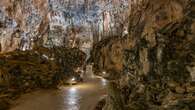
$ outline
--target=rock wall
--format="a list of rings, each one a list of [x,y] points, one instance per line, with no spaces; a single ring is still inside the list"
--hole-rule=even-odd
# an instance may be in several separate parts
[[[106,71],[106,78],[111,80],[109,87],[109,93],[104,110],[184,110],[193,110],[195,102],[194,97],[194,72],[195,52],[194,48],[195,44],[194,23],[195,19],[193,15],[194,9],[194,1],[182,0],[143,0],[140,4],[135,6],[135,8],[130,11],[129,28],[129,35],[125,37],[121,37],[109,38],[95,45],[92,54],[92,61],[94,61],[94,67],[97,72],[103,72],[99,70],[103,70]]]
[[[38,89],[56,89],[57,87],[66,83],[73,77],[77,77],[78,75],[75,71],[78,67],[82,67],[86,58],[85,53],[84,53],[78,49],[74,48],[75,49],[60,48],[56,48],[52,50],[51,49],[43,48],[36,48],[36,51],[15,51],[0,55],[0,110],[7,110],[12,102],[22,94],[34,91]]]
[[[44,19],[47,17],[48,11],[48,4],[47,0],[11,0],[13,1],[7,0],[5,0],[0,2],[0,7],[1,17],[2,19],[0,20],[3,26],[0,27],[0,34],[1,48],[1,53],[3,53],[13,51],[20,48],[24,40],[28,40],[29,42],[27,43],[28,47],[32,46],[30,43],[31,41],[40,35],[45,32],[45,27],[47,27],[48,23],[44,23],[48,21],[48,20]]]

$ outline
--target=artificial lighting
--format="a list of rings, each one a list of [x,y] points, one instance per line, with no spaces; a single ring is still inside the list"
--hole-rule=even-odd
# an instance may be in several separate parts
[[[71,87],[70,90],[70,94],[75,94],[77,92],[77,88],[75,87]]]
[[[77,79],[73,78],[72,77],[71,81],[75,81]]]
[[[102,72],[105,76],[106,72],[105,71]]]
[[[106,86],[107,84],[107,80],[103,78],[101,78],[101,82],[103,86]]]

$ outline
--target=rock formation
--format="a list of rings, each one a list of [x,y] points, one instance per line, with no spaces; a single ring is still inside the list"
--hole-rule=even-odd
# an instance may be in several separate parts
[[[38,40],[43,40],[43,42],[39,42],[38,45],[48,47],[52,46],[49,43],[48,39],[52,39],[53,43],[57,46],[68,45],[69,40],[74,39],[76,35],[78,35],[77,39],[82,39],[80,40],[84,42],[88,41],[93,42],[93,38],[92,34],[96,32],[94,32],[95,29],[97,34],[102,40],[104,36],[114,32],[114,27],[118,27],[119,30],[124,28],[120,26],[124,21],[125,23],[124,17],[125,13],[121,13],[123,10],[127,10],[128,6],[127,1],[119,2],[117,5],[116,1],[98,0],[77,0],[73,1],[69,0],[4,0],[0,2],[0,29],[1,53],[13,51],[17,49],[23,50],[27,50],[31,49],[36,45]],[[77,27],[76,28],[82,27],[82,30],[71,32],[70,33],[70,29]],[[120,12],[121,16],[124,16],[118,19],[117,16]],[[107,28],[110,28],[108,33],[106,32]],[[120,5],[124,7],[125,8],[120,8]],[[106,12],[108,16],[104,16]],[[110,21],[112,20],[112,27]],[[119,27],[117,23],[117,21],[119,23]],[[90,29],[93,27],[94,29]],[[82,37],[85,36],[85,38]]]
[[[6,109],[7,98],[13,97],[18,92],[30,90],[37,87],[44,88],[52,85],[56,86],[59,80],[52,82],[58,76],[62,77],[58,73],[65,73],[72,72],[75,67],[81,66],[86,58],[84,53],[74,47],[78,48],[87,53],[87,60],[94,63],[94,72],[106,78],[110,81],[108,89],[108,97],[101,102],[100,106],[104,105],[103,110],[193,110],[195,107],[195,23],[195,0],[0,0],[0,86],[4,88],[0,90],[0,105],[0,109]],[[88,54],[93,42],[94,46],[91,55]],[[49,61],[54,58],[54,61]],[[102,108],[98,106],[97,109]]]
[[[0,110],[5,110],[10,107],[9,106],[13,100],[17,98],[22,94],[29,92],[31,92],[38,89],[55,89],[60,85],[65,84],[63,83],[70,79],[69,78],[77,75],[77,74],[73,72],[77,69],[75,68],[82,67],[84,64],[85,58],[85,53],[84,53],[78,49],[74,48],[72,49],[62,48],[56,47],[52,49],[42,48],[44,47],[40,47],[35,50],[27,51],[15,51],[7,53],[1,54],[0,57]]]
[[[194,73],[195,49],[194,51],[195,41],[194,26],[195,22],[194,14],[195,1],[185,0],[143,0],[141,3],[135,4],[130,11],[129,24],[129,35],[124,37],[107,38],[94,46],[91,59],[94,63],[94,68],[97,73],[102,75],[111,81],[109,87],[109,94],[106,100],[106,105],[104,106],[104,110],[193,110],[195,102],[194,98]]]

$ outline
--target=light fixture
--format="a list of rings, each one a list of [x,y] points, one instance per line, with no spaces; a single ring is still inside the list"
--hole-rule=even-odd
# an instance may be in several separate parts
[[[75,81],[75,80],[74,76],[71,80],[71,81]]]
[[[105,71],[102,72],[105,76],[106,72]]]

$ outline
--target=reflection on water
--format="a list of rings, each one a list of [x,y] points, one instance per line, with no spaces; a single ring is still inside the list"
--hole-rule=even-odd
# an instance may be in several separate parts
[[[57,91],[55,90],[46,90],[48,91],[43,90],[28,94],[23,96],[15,102],[19,105],[17,105],[9,110],[93,110],[96,105],[101,98],[102,97],[105,95],[106,95],[106,88],[107,82],[105,79],[99,78],[95,78],[93,79],[84,80],[86,81],[77,85],[61,87]]]
[[[65,95],[65,100],[63,100],[67,102],[65,102],[66,105],[66,108],[63,110],[79,110],[80,106],[79,107],[79,102],[80,98],[76,87],[72,87],[68,90],[68,94]],[[68,100],[68,106],[66,103],[67,103]]]
[[[95,105],[104,94],[105,96],[105,88],[107,84],[107,81],[105,79],[101,78],[96,78],[92,79],[89,79],[85,82],[89,82],[87,83],[83,83],[76,85],[65,87],[61,87],[60,89],[63,94],[64,105],[64,109],[62,110],[90,110],[95,107]]]
[[[103,86],[106,86],[107,84],[107,80],[103,78],[101,78],[101,82]]]
[[[102,78],[98,78],[98,80],[97,81],[97,77],[94,82],[90,81],[87,82],[89,83],[85,83],[71,86],[67,87],[61,87],[62,93],[63,91],[64,105],[64,109],[62,110],[87,110],[82,108],[84,107],[81,107],[81,103],[88,104],[92,103],[94,102],[89,102],[89,101],[94,101],[90,99],[92,98],[96,98],[97,99],[101,97],[97,94],[101,94],[105,93],[104,90],[107,84],[107,81],[106,80]],[[96,97],[94,97],[93,94],[96,95],[98,96]],[[86,94],[89,96],[84,96],[84,94]],[[91,97],[90,98],[91,93],[93,97]],[[88,97],[88,99],[86,99],[84,98]],[[99,88],[100,90],[100,91],[98,90]],[[86,100],[90,100],[88,101]]]

